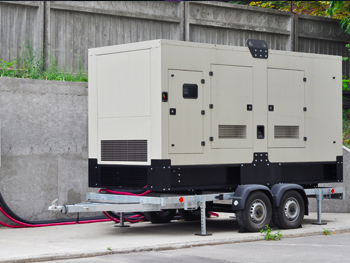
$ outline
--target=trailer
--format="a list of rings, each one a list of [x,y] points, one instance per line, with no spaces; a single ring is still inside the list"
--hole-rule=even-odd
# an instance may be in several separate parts
[[[247,39],[246,47],[227,46],[167,40],[156,40],[91,49],[88,53],[89,67],[89,187],[109,189],[115,192],[150,192],[145,196],[132,196],[105,194],[87,194],[88,203],[71,206],[61,206],[53,205],[50,209],[66,212],[98,211],[144,211],[146,216],[153,222],[161,221],[163,215],[157,211],[179,211],[184,218],[201,218],[202,226],[201,234],[205,234],[205,210],[235,213],[242,230],[258,231],[273,220],[279,228],[298,228],[304,216],[308,214],[308,196],[316,196],[319,201],[330,194],[344,199],[344,188],[318,188],[319,183],[343,182],[342,127],[341,57],[337,56],[270,50],[264,40]],[[318,201],[320,222],[321,205]]]
[[[240,227],[240,232],[260,230],[263,227],[270,224],[271,219],[262,203],[255,204],[255,200],[243,206],[246,211],[232,209],[232,206],[237,206],[246,202],[246,196],[240,196],[234,192],[219,193],[215,192],[206,192],[199,195],[160,194],[155,196],[136,196],[94,193],[87,193],[86,198],[87,202],[83,203],[63,206],[57,205],[57,198],[48,209],[52,211],[58,211],[65,214],[70,213],[116,211],[120,213],[120,227],[125,227],[124,217],[124,213],[140,211],[153,213],[156,215],[161,211],[172,210],[175,212],[177,209],[189,213],[200,210],[200,214],[195,214],[193,218],[186,218],[190,220],[197,219],[201,220],[201,229],[200,233],[195,235],[205,236],[209,235],[206,230],[206,211],[209,209],[216,211],[227,212],[236,212],[236,217]],[[279,228],[291,228],[290,225],[278,220],[278,215],[274,215],[282,210],[285,214],[285,218],[298,227],[300,228],[304,213],[309,214],[305,205],[305,211],[299,210],[297,205],[290,199],[282,205],[278,203],[281,189],[286,188],[292,189],[297,186],[289,185],[284,185],[284,187],[272,188],[273,196],[273,221]],[[321,201],[325,199],[335,199],[344,200],[345,196],[345,190],[343,187],[333,188],[328,188],[318,188],[304,189],[305,196],[317,198],[317,221],[313,224],[326,225],[321,220]],[[171,216],[161,217],[163,223],[170,222],[174,214]],[[248,212],[248,218],[244,218],[245,212]]]

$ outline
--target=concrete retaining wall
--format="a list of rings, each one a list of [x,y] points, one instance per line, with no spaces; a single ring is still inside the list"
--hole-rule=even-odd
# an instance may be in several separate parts
[[[4,78],[0,79],[0,103],[1,137],[0,191],[8,204],[13,210],[25,219],[34,220],[61,218],[65,216],[47,211],[48,206],[54,199],[59,198],[59,202],[67,204],[84,201],[87,190],[88,153],[87,142],[87,113],[87,83],[80,83]]]
[[[344,168],[343,175],[343,183],[327,184],[319,184],[320,187],[345,187],[346,191],[345,198],[345,200],[323,200],[322,203],[322,211],[325,212],[348,213],[350,212],[350,156],[350,150],[346,148],[343,151],[343,170]],[[317,206],[316,199],[312,198],[314,199],[309,199],[309,210],[314,212],[317,211]]]

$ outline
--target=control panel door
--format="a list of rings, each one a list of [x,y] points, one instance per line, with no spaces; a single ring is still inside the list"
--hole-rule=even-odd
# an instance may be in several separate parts
[[[168,70],[169,88],[168,100],[169,110],[169,154],[186,154],[193,153],[198,154],[203,153],[203,120],[204,116],[202,111],[203,109],[203,90],[201,80],[203,76],[202,72],[175,70]]]

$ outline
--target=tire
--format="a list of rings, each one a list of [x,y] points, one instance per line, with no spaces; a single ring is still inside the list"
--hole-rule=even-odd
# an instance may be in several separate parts
[[[301,195],[298,191],[294,190],[289,191],[285,192],[281,199],[280,206],[273,209],[273,220],[276,226],[282,229],[289,229],[298,228],[301,224],[304,217],[305,207],[304,201]]]
[[[242,227],[246,230],[250,232],[257,232],[264,228],[265,226],[270,224],[272,216],[272,206],[269,198],[263,192],[259,191],[255,191],[249,195],[246,201],[244,209],[236,212],[236,217],[238,221],[240,227]]]
[[[181,218],[185,220],[186,221],[196,221],[201,219],[201,213],[200,209],[193,210],[189,210],[179,209],[178,211],[181,216]]]
[[[174,217],[176,213],[176,210],[174,209],[170,209],[168,210],[164,210],[157,212],[144,212],[144,214],[147,220],[151,221],[153,223],[167,223],[171,221]]]

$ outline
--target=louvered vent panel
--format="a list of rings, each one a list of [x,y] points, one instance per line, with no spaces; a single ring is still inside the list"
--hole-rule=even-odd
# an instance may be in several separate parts
[[[130,161],[147,162],[147,140],[101,140],[101,161]]]
[[[101,185],[104,187],[144,187],[147,183],[147,167],[136,167],[138,166],[130,167],[132,166],[126,167],[107,167],[101,166]]]
[[[218,127],[219,135],[219,139],[246,139],[246,126],[244,125],[219,125]]]
[[[274,138],[277,139],[299,139],[299,126],[274,126]]]

